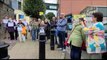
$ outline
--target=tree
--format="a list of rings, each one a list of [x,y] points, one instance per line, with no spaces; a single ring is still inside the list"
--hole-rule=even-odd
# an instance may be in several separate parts
[[[23,7],[23,9],[26,14],[27,15],[34,18],[40,18],[39,12],[44,12],[45,14],[46,7],[43,1],[44,0],[24,0]]]
[[[55,17],[54,13],[50,12],[46,14],[46,17],[50,20],[53,18],[51,17]]]

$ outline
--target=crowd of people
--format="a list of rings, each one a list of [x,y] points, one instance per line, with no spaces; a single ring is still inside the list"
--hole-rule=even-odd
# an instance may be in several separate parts
[[[29,30],[28,25],[28,23],[25,19],[21,20],[21,18],[18,22],[15,18],[13,18],[6,16],[2,21],[1,23],[3,27],[4,32],[3,30],[4,35],[4,39],[7,39],[5,38],[12,40],[9,42],[15,41],[13,40],[18,40],[23,41],[24,42],[27,38],[27,31]],[[7,35],[8,35],[8,36],[7,37]],[[19,39],[18,38],[19,36]]]
[[[96,54],[100,53],[100,54],[104,53],[106,50],[106,48],[104,48],[106,44],[105,45],[104,34],[104,26],[102,22],[103,20],[103,14],[99,12],[96,12],[92,14],[92,21],[93,23],[88,28],[84,18],[78,18],[78,20],[71,20],[71,25],[69,27],[71,28],[72,25],[72,30],[69,31],[71,31],[70,34],[69,39],[68,36],[66,37],[67,33],[66,35],[67,28],[67,18],[63,15],[65,14],[61,14],[59,18],[55,17],[51,18],[53,19],[51,20],[46,19],[44,20],[33,18],[32,19],[29,23],[28,25],[28,23],[25,19],[21,20],[16,21],[18,20],[10,18],[7,17],[7,16],[3,19],[2,23],[5,31],[4,32],[5,34],[8,30],[8,32],[10,36],[10,40],[17,40],[25,42],[26,41],[28,32],[30,32],[30,33],[32,40],[33,41],[37,41],[35,40],[39,39],[39,33],[45,33],[47,42],[51,37],[50,38],[50,33],[51,35],[50,31],[53,30],[55,31],[54,35],[55,39],[55,44],[57,44],[57,46],[60,50],[65,51],[66,51],[66,46],[65,44],[66,38],[68,38],[67,42],[69,46],[70,44],[71,51],[70,55],[71,59],[80,59],[81,57],[83,42],[88,42],[84,44],[87,46],[85,47],[89,54],[90,52],[91,51],[92,51],[91,53],[98,53]],[[104,47],[99,50],[103,50],[103,52],[102,51],[94,52],[98,49],[93,48],[96,47]],[[97,41],[92,41],[89,43],[88,43],[90,40],[89,36],[90,36],[92,35],[91,39],[95,40]],[[91,43],[95,45],[87,45]],[[79,21],[75,23],[74,22],[74,21]],[[93,47],[92,50],[89,50],[92,48],[90,47],[92,47]],[[102,44],[99,43],[102,42]],[[18,38],[19,36],[19,40]],[[88,48],[89,46],[90,48]],[[104,41],[101,41],[102,40]]]

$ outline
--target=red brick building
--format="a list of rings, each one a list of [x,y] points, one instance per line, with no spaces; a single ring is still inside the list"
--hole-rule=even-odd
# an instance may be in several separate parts
[[[75,14],[79,14],[82,10],[88,6],[107,6],[107,0],[59,0],[59,11],[60,13],[69,14],[70,13]]]

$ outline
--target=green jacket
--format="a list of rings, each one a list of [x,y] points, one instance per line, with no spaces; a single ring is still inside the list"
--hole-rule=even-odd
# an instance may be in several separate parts
[[[37,29],[38,25],[38,22],[32,21],[30,23],[31,29]]]
[[[78,25],[74,25],[76,26],[72,29],[74,29],[71,34],[69,40],[71,43],[71,45],[78,47],[81,47],[82,45],[83,40],[85,40],[85,36],[84,32],[82,28],[82,25],[80,24],[76,24]]]

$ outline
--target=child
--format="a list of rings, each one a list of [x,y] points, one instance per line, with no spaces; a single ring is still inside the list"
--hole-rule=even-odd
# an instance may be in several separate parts
[[[18,22],[17,27],[18,31],[19,39],[20,42],[25,41],[25,37],[26,31],[25,32],[26,28],[24,24],[23,24],[21,20],[19,20],[19,24]]]
[[[22,41],[25,42],[25,37],[27,33],[26,31],[27,29],[25,25],[23,25],[22,28]]]

